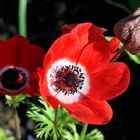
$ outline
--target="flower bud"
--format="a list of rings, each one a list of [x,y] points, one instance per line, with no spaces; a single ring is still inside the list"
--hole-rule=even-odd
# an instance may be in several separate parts
[[[114,31],[115,35],[119,38],[124,45],[127,50],[132,54],[139,55],[140,53],[140,6],[134,13],[121,20],[116,23],[114,27]]]

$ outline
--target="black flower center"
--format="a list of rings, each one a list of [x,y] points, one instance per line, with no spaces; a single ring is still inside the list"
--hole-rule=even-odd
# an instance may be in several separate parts
[[[82,87],[84,83],[84,78],[85,80],[84,73],[80,70],[82,69],[78,67],[73,65],[69,65],[67,66],[63,66],[60,68],[56,70],[55,69],[55,73],[52,77],[51,75],[51,86],[53,87],[54,91],[58,92],[56,93],[62,92],[66,95],[74,94],[75,93],[79,90],[83,88]]]
[[[9,68],[7,69],[1,74],[0,78],[1,84],[5,89],[10,90],[18,90],[20,89],[26,84],[27,80],[27,76],[25,72],[19,69],[13,68]]]
[[[69,73],[65,75],[67,76],[64,77],[64,81],[66,85],[66,86],[71,87],[76,84],[77,76],[73,73]]]

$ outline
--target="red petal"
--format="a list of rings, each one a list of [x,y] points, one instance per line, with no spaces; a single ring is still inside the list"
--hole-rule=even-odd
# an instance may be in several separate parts
[[[24,37],[20,36],[15,36],[10,39],[6,41],[0,41],[0,68],[6,65],[17,65],[19,61],[19,56],[22,50],[28,43],[28,42]]]
[[[104,36],[103,34],[106,30],[97,26],[93,25],[95,24],[89,23],[81,23],[83,24],[79,24],[74,28],[73,29],[71,32],[71,34],[74,34],[78,36],[80,41],[82,45],[86,45],[87,43],[91,43],[95,41],[103,41],[107,42],[107,41]]]
[[[50,52],[53,57],[52,60],[55,61],[61,59],[69,59],[69,60],[77,62],[85,46],[90,43],[94,43],[95,41],[104,42],[103,46],[106,42],[107,45],[108,43],[104,36],[103,35],[104,30],[90,23],[82,23],[84,24],[79,24],[74,28],[73,28],[71,32],[62,36],[55,41],[51,47],[45,58],[44,65],[45,67],[46,60]],[[105,48],[102,48],[102,52],[103,50]],[[52,55],[53,53],[56,55]],[[109,47],[108,48],[109,50]]]
[[[25,47],[24,48],[21,53],[20,55],[19,62],[19,66],[23,67],[30,71],[31,72],[36,70],[37,68],[38,67],[43,65],[43,60],[45,55],[45,51],[40,47],[35,45],[29,45]]]
[[[93,97],[92,98],[99,100],[108,100],[113,98],[123,93],[128,87],[130,80],[130,73],[128,68],[125,64],[120,62],[116,62],[116,63],[109,64],[107,68],[104,70],[98,73],[91,75],[90,74],[91,83],[91,87],[90,91],[92,93],[88,95]]]
[[[31,73],[30,76],[30,81],[29,86],[25,89],[23,90],[23,94],[28,94],[32,96],[39,96],[40,95],[39,86],[38,81],[39,83],[39,77],[37,72],[33,72],[35,73]]]
[[[79,56],[80,55],[82,50],[84,46],[82,46],[80,45],[80,41],[78,39],[76,35],[66,34],[62,36],[55,41],[46,55],[44,61],[44,67],[53,61],[53,62],[60,59],[68,59],[72,61],[74,61],[78,60]]]
[[[4,40],[0,40],[0,46],[3,46],[4,45],[6,41]]]
[[[120,42],[118,38],[112,38],[109,42],[111,48],[111,52],[115,52],[119,46],[120,44]]]
[[[59,103],[59,101],[49,93],[51,92],[49,91],[47,82],[45,78],[46,78],[45,74],[42,68],[38,68],[39,80],[40,91],[41,95],[46,101],[48,103],[55,109],[58,107]]]
[[[51,63],[52,64],[54,54],[50,49],[49,51],[45,56],[43,63],[43,66],[46,70],[46,68],[50,67]],[[50,65],[49,66],[49,64],[50,64]]]
[[[112,110],[108,103],[104,101],[98,101],[92,100],[86,97],[83,98],[83,99],[78,102],[76,102],[72,104],[62,104],[62,106],[64,106],[69,112],[73,117],[82,122],[90,124],[104,124],[108,123],[111,119],[113,114],[112,111]]]
[[[98,72],[99,71],[107,65],[109,61],[109,56],[110,50],[108,45],[107,47],[107,44],[103,42],[95,42],[92,44],[87,45],[81,54],[80,58],[79,59],[78,64],[81,64],[86,68],[87,72],[92,73]]]
[[[110,60],[116,55],[117,51],[118,47],[119,49],[120,42],[118,38],[112,38],[109,43],[110,45],[111,51],[110,56]]]

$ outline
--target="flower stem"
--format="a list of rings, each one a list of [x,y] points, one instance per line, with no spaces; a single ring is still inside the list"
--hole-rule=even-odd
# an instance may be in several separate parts
[[[14,107],[14,113],[13,111],[14,115],[14,119],[15,125],[16,136],[16,140],[21,140],[21,134],[20,121],[17,111],[16,107]]]
[[[125,49],[125,46],[122,46],[116,54],[112,59],[110,62],[115,62],[120,55],[122,54]]]
[[[25,36],[26,38],[27,34],[27,24],[26,19],[27,5],[27,0],[19,0],[19,10],[18,15],[19,13],[18,17],[19,15],[19,34]]]
[[[59,107],[55,110],[54,119],[54,125],[57,126],[58,113]]]
[[[80,140],[84,140],[84,138],[86,134],[88,126],[88,124],[84,124],[84,125],[80,134]]]

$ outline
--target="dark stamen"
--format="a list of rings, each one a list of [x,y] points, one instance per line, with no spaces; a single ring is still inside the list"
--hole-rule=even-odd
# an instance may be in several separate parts
[[[23,87],[26,83],[27,79],[26,74],[21,70],[14,68],[10,68],[6,70],[1,74],[0,79],[2,85],[5,89],[10,90],[18,90]]]
[[[83,74],[81,68],[78,67],[73,65],[67,65],[69,66],[64,66],[59,69],[58,68],[55,74],[55,81],[54,78],[52,77],[53,80],[51,81],[52,83],[52,85],[55,91],[59,93],[59,92],[63,92],[66,95],[75,94],[78,90],[82,89],[83,85],[84,85],[84,81],[85,77],[84,76],[84,72]]]
[[[64,81],[66,85],[66,86],[73,87],[71,86],[75,85],[77,79],[75,78],[77,78],[75,74],[73,73],[69,73],[64,77]]]

